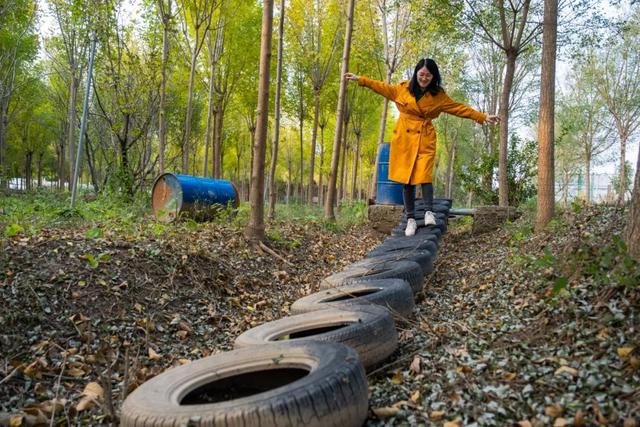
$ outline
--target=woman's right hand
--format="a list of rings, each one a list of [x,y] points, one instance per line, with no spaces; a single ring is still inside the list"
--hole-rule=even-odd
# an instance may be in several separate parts
[[[358,80],[359,78],[359,76],[353,73],[347,72],[346,74],[345,72],[344,78],[347,80]]]

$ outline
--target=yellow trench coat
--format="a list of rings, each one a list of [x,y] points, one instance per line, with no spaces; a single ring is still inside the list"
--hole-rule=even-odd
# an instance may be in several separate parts
[[[400,115],[394,128],[390,147],[389,170],[389,179],[400,183],[411,184],[431,183],[436,149],[436,133],[432,121],[443,112],[464,118],[470,118],[481,124],[486,120],[486,114],[453,100],[443,91],[434,96],[427,92],[418,103],[409,91],[407,80],[395,85],[359,76],[358,85],[367,87],[394,102],[399,110]]]

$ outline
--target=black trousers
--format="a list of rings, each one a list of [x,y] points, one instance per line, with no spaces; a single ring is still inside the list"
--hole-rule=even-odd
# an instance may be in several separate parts
[[[405,212],[407,218],[415,218],[415,185],[407,184],[403,184],[403,199]],[[422,196],[425,206],[425,211],[432,211],[433,201],[433,187],[432,183],[425,183],[421,184]]]

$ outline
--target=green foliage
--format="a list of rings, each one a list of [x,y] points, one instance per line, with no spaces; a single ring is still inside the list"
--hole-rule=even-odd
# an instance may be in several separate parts
[[[577,251],[570,255],[566,262],[566,268],[571,275],[576,274],[588,277],[592,277],[597,284],[604,285],[621,285],[631,287],[636,287],[640,285],[640,263],[629,255],[627,249],[625,242],[619,236],[614,235],[609,243],[604,246],[599,246],[585,243],[579,247]]]
[[[14,237],[20,233],[24,231],[24,228],[18,224],[14,223],[5,227],[4,234],[7,237]]]
[[[534,197],[536,193],[535,180],[537,173],[537,146],[535,140],[523,140],[514,133],[510,138],[507,160],[507,176],[509,205],[517,207]],[[467,191],[471,191],[485,203],[492,204],[498,204],[498,188],[487,190],[482,184],[482,178],[489,173],[493,176],[493,172],[497,170],[498,159],[497,154],[492,156],[488,155],[482,155],[479,161],[469,164],[461,171],[460,176]]]

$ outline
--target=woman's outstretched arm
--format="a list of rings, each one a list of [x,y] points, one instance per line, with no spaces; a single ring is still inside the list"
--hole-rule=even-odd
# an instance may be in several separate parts
[[[478,111],[469,106],[453,100],[445,93],[440,94],[443,98],[441,105],[442,111],[459,117],[472,119],[479,123],[497,124],[500,120],[498,116],[494,115],[488,115]]]
[[[368,78],[363,76],[359,76],[353,73],[348,72],[344,74],[344,78],[348,80],[357,81],[359,85],[367,87],[377,93],[391,100],[391,101],[395,101],[398,91],[398,86],[394,85],[384,82]]]

